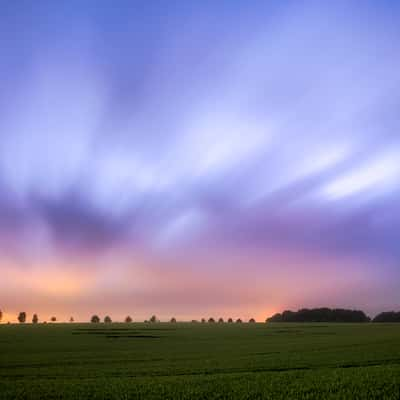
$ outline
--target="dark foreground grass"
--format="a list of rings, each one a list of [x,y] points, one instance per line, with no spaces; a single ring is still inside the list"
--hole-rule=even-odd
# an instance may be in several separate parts
[[[137,399],[141,398],[158,399],[327,399],[331,398],[352,399],[400,399],[400,324],[153,324],[111,324],[107,325],[71,324],[0,326],[0,399]]]

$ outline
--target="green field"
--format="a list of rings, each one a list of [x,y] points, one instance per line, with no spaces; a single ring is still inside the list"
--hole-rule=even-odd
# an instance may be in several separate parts
[[[266,399],[270,398],[301,399],[357,398],[400,399],[400,324],[206,324],[178,323],[134,324],[88,324],[0,325],[0,399],[44,398],[73,399],[134,399],[139,398],[162,399]]]

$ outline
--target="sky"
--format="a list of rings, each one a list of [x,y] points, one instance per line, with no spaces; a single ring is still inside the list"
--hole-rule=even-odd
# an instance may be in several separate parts
[[[400,3],[395,1],[275,1],[270,2],[246,1],[67,1],[4,1],[0,13],[0,301],[5,320],[14,321],[18,312],[38,313],[40,320],[73,318],[86,322],[93,313],[119,320],[130,314],[137,322],[156,314],[160,319],[251,318],[261,321],[280,310],[322,306],[364,309],[369,315],[400,308],[400,205]]]

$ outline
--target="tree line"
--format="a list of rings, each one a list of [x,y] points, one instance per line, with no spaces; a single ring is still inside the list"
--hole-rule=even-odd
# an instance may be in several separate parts
[[[391,311],[389,312],[383,312],[379,314],[374,318],[373,322],[400,322],[400,312]]]
[[[351,322],[357,323],[364,322],[400,322],[400,312],[383,312],[379,314],[372,319],[366,315],[363,311],[359,310],[343,309],[338,308],[334,309],[326,308],[317,308],[311,309],[303,308],[296,311],[287,310],[276,314],[266,320],[266,322],[344,322],[342,323]]]
[[[100,323],[102,322],[107,323],[111,323],[113,322],[110,316],[106,315],[102,320],[98,315],[94,314],[90,319],[90,323]],[[214,318],[211,317],[207,321],[204,317],[200,321],[196,320],[191,320],[192,323],[225,323],[224,318],[220,317],[217,322]],[[27,323],[27,312],[20,312],[17,317],[18,323]],[[160,322],[156,315],[152,315],[149,319],[144,321],[144,323],[156,323]],[[234,321],[231,317],[225,322],[230,323],[243,323],[242,319],[239,318]],[[35,313],[32,317],[32,323],[35,324],[39,323],[39,316]],[[124,320],[125,323],[132,323],[133,321],[132,317],[128,315]],[[174,317],[172,317],[169,322],[172,323],[177,323],[177,319]],[[51,322],[57,322],[57,318],[53,316],[50,319]],[[248,319],[248,323],[254,323],[256,322],[254,318]],[[70,316],[69,322],[74,322],[74,318]],[[3,315],[0,309],[0,323]],[[47,321],[42,321],[42,323],[47,323]]]
[[[355,323],[366,322],[374,322],[378,323],[387,322],[400,322],[400,312],[391,311],[389,312],[383,312],[377,315],[371,320],[364,312],[360,310],[342,309],[338,308],[332,309],[326,308],[318,308],[310,309],[304,308],[297,311],[286,310],[281,313],[277,313],[271,317],[266,319],[266,323],[275,322],[351,322]],[[107,315],[102,319],[97,315],[93,315],[90,319],[90,323],[99,323],[102,321],[105,323],[113,323],[111,317]],[[190,321],[193,323],[226,323],[222,317],[217,320],[212,317],[207,319],[203,318],[199,321],[195,320]],[[26,312],[20,312],[17,318],[19,323],[27,323],[27,316]],[[149,319],[144,321],[146,323],[156,323],[161,321],[153,314]],[[242,319],[239,318],[234,321],[231,317],[225,321],[228,323],[243,323]],[[37,314],[33,314],[32,319],[33,324],[39,323],[39,318]],[[132,317],[128,315],[124,320],[125,323],[133,323]],[[51,322],[57,322],[57,318],[53,315],[50,319]],[[255,318],[250,318],[247,323],[256,323]],[[173,316],[169,322],[176,323],[177,319]],[[0,309],[0,322],[2,321],[3,313]],[[74,318],[70,316],[69,322],[74,322]],[[47,321],[42,322],[47,324]]]

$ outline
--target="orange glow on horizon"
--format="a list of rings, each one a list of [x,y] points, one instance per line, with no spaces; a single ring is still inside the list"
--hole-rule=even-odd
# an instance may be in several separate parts
[[[29,323],[32,313],[37,313],[41,322],[55,315],[58,321],[68,321],[71,315],[75,321],[89,321],[91,315],[96,314],[103,317],[108,314],[116,321],[123,321],[126,315],[131,315],[134,321],[142,321],[155,314],[162,320],[168,321],[173,316],[179,320],[189,320],[213,317],[250,319],[254,318],[261,323],[278,311],[314,306],[341,306],[351,300],[350,306],[358,307],[358,304],[367,304],[369,284],[371,277],[365,265],[356,260],[324,258],[320,255],[275,250],[261,253],[246,254],[232,250],[195,258],[188,263],[185,257],[177,258],[169,262],[146,261],[127,253],[113,257],[113,263],[89,264],[85,261],[70,263],[61,260],[23,267],[10,264],[1,264],[4,274],[1,307],[5,316],[2,321],[15,321],[19,311],[27,311]],[[358,297],[354,297],[349,283],[357,283]],[[339,274],[335,265],[340,265],[341,269]]]

